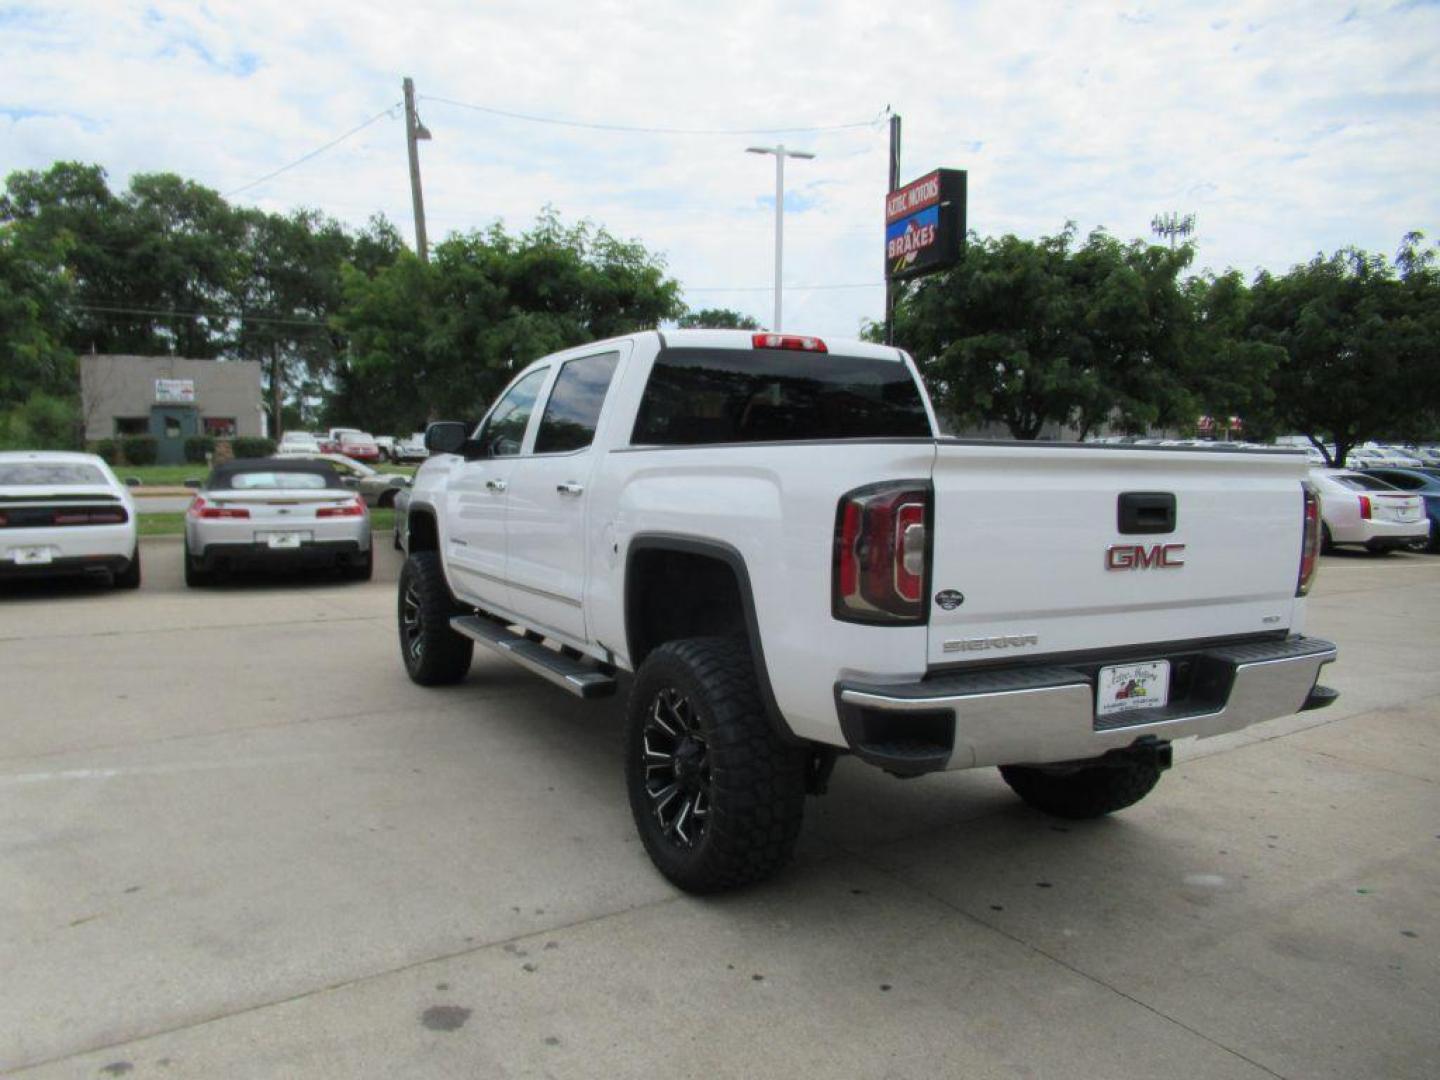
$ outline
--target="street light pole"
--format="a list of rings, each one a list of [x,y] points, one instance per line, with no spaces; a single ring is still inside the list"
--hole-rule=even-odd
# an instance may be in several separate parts
[[[815,154],[803,151],[789,150],[782,144],[772,147],[747,147],[749,153],[774,155],[776,162],[775,264],[774,291],[774,324],[771,331],[778,332],[782,329],[783,222],[784,176],[784,163],[786,156],[801,159],[813,159]]]

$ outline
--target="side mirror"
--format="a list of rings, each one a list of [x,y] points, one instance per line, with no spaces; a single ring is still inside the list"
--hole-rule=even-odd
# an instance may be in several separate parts
[[[432,453],[459,453],[466,442],[468,433],[467,426],[463,422],[441,421],[428,424],[425,434],[425,448]]]
[[[202,480],[197,478],[188,478],[183,481],[185,487],[188,489],[200,489],[202,485]]]
[[[125,477],[123,481],[126,487],[138,487],[142,485],[141,479],[137,477]]]

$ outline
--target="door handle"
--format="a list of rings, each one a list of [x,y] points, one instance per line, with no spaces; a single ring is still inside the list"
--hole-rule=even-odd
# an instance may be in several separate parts
[[[485,485],[487,489],[492,492],[504,492],[508,486],[506,480],[493,478],[487,480]]]
[[[564,495],[577,496],[583,493],[583,485],[572,481],[557,484],[556,491]]]

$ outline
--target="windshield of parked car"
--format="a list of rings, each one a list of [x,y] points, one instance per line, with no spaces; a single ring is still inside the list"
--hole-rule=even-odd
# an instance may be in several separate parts
[[[349,445],[376,445],[375,440],[373,436],[367,434],[353,433],[345,433],[340,436],[341,443]]]
[[[325,477],[314,473],[290,472],[261,472],[237,474],[232,476],[230,486],[234,490],[318,490],[327,487]]]
[[[762,349],[675,349],[663,350],[656,359],[643,396],[632,437],[633,445],[664,445],[889,437],[921,437],[933,434],[920,391],[907,366],[895,360]]]
[[[101,469],[93,465],[82,463],[30,462],[0,464],[0,486],[27,486],[108,485],[108,481]]]

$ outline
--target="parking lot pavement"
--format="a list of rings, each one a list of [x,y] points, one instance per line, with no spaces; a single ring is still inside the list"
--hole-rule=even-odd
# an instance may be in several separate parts
[[[393,642],[395,554],[380,543],[375,582],[356,585],[322,577],[260,579],[197,592],[181,586],[178,543],[145,541],[145,586],[136,594],[48,584],[0,593],[0,665],[5,681],[0,768],[0,1070],[30,1077],[860,1076],[1273,1077],[1435,1076],[1440,1073],[1440,734],[1440,559],[1416,556],[1324,558],[1308,629],[1339,641],[1342,659],[1324,677],[1345,694],[1336,706],[1177,750],[1177,765],[1147,801],[1106,821],[1062,824],[1021,807],[991,770],[901,782],[844,760],[825,799],[811,801],[799,862],[774,883],[714,900],[679,895],[652,871],[635,837],[620,777],[621,703],[581,704],[503,662],[480,655],[463,686],[427,691],[406,681]]]

